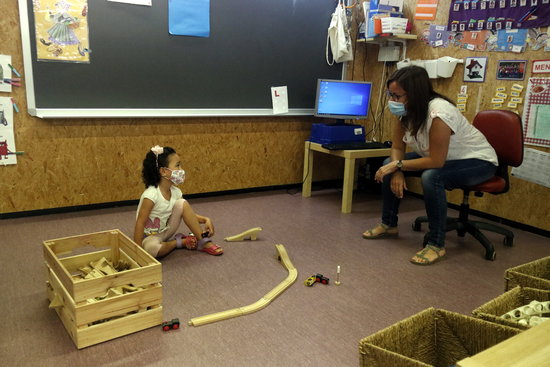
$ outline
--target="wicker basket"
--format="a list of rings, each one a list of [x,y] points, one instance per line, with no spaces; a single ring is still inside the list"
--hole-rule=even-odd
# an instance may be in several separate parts
[[[506,270],[504,277],[505,279],[505,292],[517,286],[533,288],[537,289],[550,290],[550,256],[543,258],[524,264]]]
[[[472,356],[521,332],[519,329],[509,327],[492,323],[472,317],[434,308],[429,308],[361,340],[359,345],[360,355],[360,366],[365,367],[383,367],[394,366],[405,367],[450,366],[467,357]]]
[[[529,325],[523,325],[513,320],[501,318],[502,315],[517,308],[528,304],[534,300],[542,302],[545,301],[550,301],[550,290],[543,290],[531,288],[524,288],[519,286],[510,290],[488,302],[472,311],[474,316],[484,320],[504,325],[518,328],[524,330],[531,328]]]

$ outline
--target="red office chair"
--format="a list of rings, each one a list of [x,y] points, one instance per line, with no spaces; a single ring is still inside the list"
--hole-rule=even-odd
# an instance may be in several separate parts
[[[474,118],[473,125],[483,133],[495,150],[498,157],[499,165],[495,174],[491,179],[475,186],[460,188],[464,191],[463,200],[460,209],[458,218],[447,218],[447,231],[456,230],[459,237],[464,237],[466,232],[474,236],[486,249],[485,259],[494,260],[496,255],[493,245],[482,233],[480,229],[486,230],[504,235],[504,245],[513,246],[514,233],[494,224],[470,220],[468,219],[469,209],[469,194],[473,191],[476,196],[481,196],[486,192],[496,195],[506,193],[509,189],[508,166],[519,167],[523,160],[523,135],[521,119],[516,113],[504,110],[488,110],[479,112]],[[413,230],[420,231],[422,222],[427,222],[427,216],[416,218],[413,224]]]

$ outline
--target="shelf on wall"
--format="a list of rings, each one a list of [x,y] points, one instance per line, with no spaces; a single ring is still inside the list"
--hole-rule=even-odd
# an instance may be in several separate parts
[[[406,41],[409,40],[416,40],[418,35],[410,34],[389,34],[387,35],[374,37],[370,38],[362,39],[358,39],[357,42],[366,43],[377,44],[381,47],[388,42],[396,42],[402,44],[402,59],[406,59],[406,48],[407,50]]]
[[[417,35],[409,34],[391,34],[393,35],[383,36],[379,36],[370,38],[362,39],[358,39],[357,42],[375,43],[377,44],[390,41],[416,40],[417,39]]]

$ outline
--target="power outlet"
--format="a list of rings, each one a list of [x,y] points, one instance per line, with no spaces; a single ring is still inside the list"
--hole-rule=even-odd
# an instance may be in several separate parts
[[[399,61],[400,47],[398,46],[384,46],[386,47],[381,47],[379,48],[378,61],[380,61],[385,62],[383,61],[390,62]]]

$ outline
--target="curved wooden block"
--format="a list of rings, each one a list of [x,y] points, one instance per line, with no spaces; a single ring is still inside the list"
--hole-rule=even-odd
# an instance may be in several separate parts
[[[238,241],[242,241],[249,237],[251,241],[252,240],[256,240],[257,238],[257,234],[263,229],[260,227],[255,227],[233,236],[226,237],[224,240],[228,242]]]
[[[279,255],[279,258],[282,264],[288,271],[288,275],[285,280],[284,280],[259,300],[249,305],[224,311],[203,316],[191,319],[188,323],[189,326],[200,326],[206,324],[224,320],[252,313],[260,310],[266,307],[274,299],[282,293],[295,282],[298,276],[297,270],[293,265],[289,258],[285,248],[282,244],[275,245]]]

